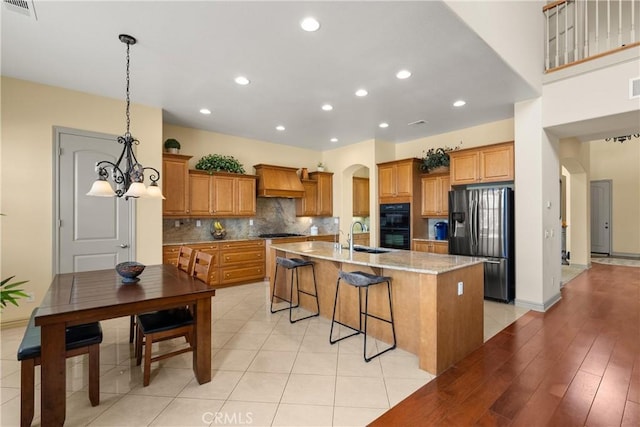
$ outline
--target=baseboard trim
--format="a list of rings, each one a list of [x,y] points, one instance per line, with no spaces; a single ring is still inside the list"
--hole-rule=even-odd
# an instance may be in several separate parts
[[[23,327],[27,325],[29,321],[29,319],[20,319],[22,320],[17,320],[2,322],[0,324],[0,330],[8,329],[13,328],[19,327]]]
[[[636,259],[640,259],[640,254],[632,253],[612,252],[610,256],[613,257],[619,257]]]
[[[542,304],[530,301],[518,299],[515,300],[515,306],[521,307],[540,312],[545,312],[555,304],[561,300],[561,293],[559,292]]]

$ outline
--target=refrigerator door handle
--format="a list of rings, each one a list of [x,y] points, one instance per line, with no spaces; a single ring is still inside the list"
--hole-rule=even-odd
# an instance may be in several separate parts
[[[499,264],[502,262],[498,261],[486,260],[483,262],[490,264]]]

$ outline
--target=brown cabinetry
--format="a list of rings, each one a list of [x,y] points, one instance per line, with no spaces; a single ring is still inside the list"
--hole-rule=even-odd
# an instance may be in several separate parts
[[[378,164],[379,200],[380,203],[398,203],[411,202],[414,190],[417,185],[417,181],[420,159],[414,158]]]
[[[367,231],[362,233],[354,233],[353,238],[354,245],[370,246],[370,235]]]
[[[190,190],[190,216],[207,217],[233,217],[254,216],[256,212],[256,176],[221,173],[215,173],[211,175],[204,171],[190,170],[189,174]]]
[[[221,285],[226,285],[238,283],[244,283],[255,280],[262,280],[265,276],[265,241],[261,239],[259,240],[238,241],[221,243],[220,248],[219,276]]]
[[[450,189],[450,178],[449,174],[443,174],[441,175],[424,175],[421,180],[422,197],[422,201],[421,215],[427,217],[444,217],[448,216],[448,193]]]
[[[417,240],[413,240],[413,250],[416,251],[433,253],[442,254],[448,254],[448,241],[437,241]]]
[[[493,145],[463,150],[453,151],[449,153],[450,159],[450,167],[451,185],[464,185],[468,184],[510,181],[514,181],[514,147],[513,142],[508,142]]]
[[[332,180],[333,173],[325,172],[313,172],[309,174],[309,180],[305,179],[301,180],[305,191],[303,198],[296,200],[296,216],[333,216]]]
[[[163,165],[162,172],[163,186],[162,190],[165,197],[163,201],[163,216],[185,216],[189,214],[189,174],[188,161],[192,156],[179,155],[175,154],[163,154]]]
[[[352,188],[353,196],[353,216],[366,217],[370,215],[369,178],[357,177],[353,177],[353,184]]]

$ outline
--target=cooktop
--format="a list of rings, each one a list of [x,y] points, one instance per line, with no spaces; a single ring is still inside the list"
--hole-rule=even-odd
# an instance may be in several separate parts
[[[266,234],[261,234],[257,237],[264,238],[273,238],[292,237],[296,237],[303,236],[302,234],[290,233],[264,233]]]

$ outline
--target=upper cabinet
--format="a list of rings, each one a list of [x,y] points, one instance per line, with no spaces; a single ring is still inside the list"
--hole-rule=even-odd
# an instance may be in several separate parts
[[[510,181],[514,181],[514,149],[513,142],[492,145],[450,152],[450,167],[451,185],[464,185],[468,184]]]
[[[202,217],[232,217],[255,216],[256,212],[256,176],[218,172],[211,175],[204,171],[190,170],[189,174],[190,190],[190,215]]]
[[[296,199],[296,216],[318,216],[329,217],[333,215],[333,199],[332,195],[333,177],[333,173],[325,172],[310,172],[308,180],[301,180],[305,191],[304,197],[300,199]]]
[[[414,190],[419,182],[418,178],[420,159],[414,158],[378,164],[379,199],[379,203],[404,203],[411,202]]]
[[[450,178],[449,174],[439,174],[437,175],[423,175],[421,180],[422,196],[422,202],[421,215],[427,217],[444,217],[448,216],[448,193],[450,189]]]
[[[370,209],[369,182],[369,178],[357,177],[353,177],[353,184],[352,188],[353,196],[353,216],[366,217],[370,215]]]
[[[163,216],[184,216],[189,215],[189,174],[188,161],[192,156],[173,154],[163,154],[163,168],[162,172],[163,186],[163,193],[165,197],[163,201]]]

